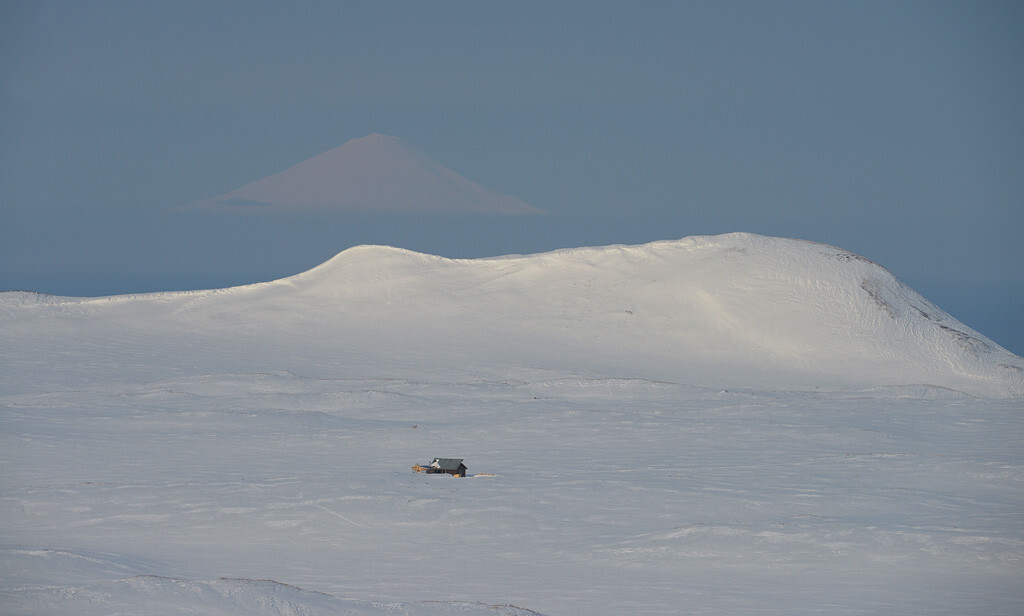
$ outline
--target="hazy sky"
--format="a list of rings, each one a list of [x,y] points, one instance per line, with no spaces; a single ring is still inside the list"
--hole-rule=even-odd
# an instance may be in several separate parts
[[[298,271],[355,243],[384,242],[455,256],[520,252],[582,244],[644,241],[739,229],[838,244],[882,263],[904,278],[1011,279],[1024,286],[1024,10],[1022,2],[861,1],[647,2],[209,2],[14,2],[0,3],[0,257],[5,271]],[[548,222],[411,224],[401,221],[267,221],[168,217],[167,209],[235,188],[373,131],[400,136],[431,157],[474,181],[554,213]]]

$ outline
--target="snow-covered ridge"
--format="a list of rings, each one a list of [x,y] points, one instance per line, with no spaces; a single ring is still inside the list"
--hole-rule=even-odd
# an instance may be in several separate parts
[[[565,249],[546,253],[474,259],[451,259],[383,246],[354,246],[309,271],[281,280],[221,290],[80,299],[7,293],[0,302],[0,313],[6,321],[26,312],[80,317],[83,329],[100,317],[128,319],[175,328],[186,324],[194,333],[213,326],[223,335],[235,330],[267,337],[280,336],[311,349],[329,338],[346,341],[349,358],[370,356],[399,365],[421,362],[457,371],[512,364],[600,374],[639,373],[676,382],[767,388],[850,388],[930,384],[982,395],[1024,394],[1024,361],[945,313],[877,264],[840,248],[804,241],[737,233],[644,244]]]

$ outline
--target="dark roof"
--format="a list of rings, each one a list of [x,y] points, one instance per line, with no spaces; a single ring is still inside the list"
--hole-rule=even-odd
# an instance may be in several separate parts
[[[430,466],[435,466],[443,470],[458,470],[460,466],[463,466],[463,459],[443,458],[436,458],[431,462]]]

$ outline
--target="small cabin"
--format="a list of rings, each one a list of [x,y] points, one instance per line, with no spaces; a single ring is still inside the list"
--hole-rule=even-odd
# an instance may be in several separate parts
[[[417,464],[412,467],[415,472],[424,472],[430,474],[449,474],[458,477],[465,477],[467,468],[462,459],[446,458],[434,458],[433,461],[426,465]]]

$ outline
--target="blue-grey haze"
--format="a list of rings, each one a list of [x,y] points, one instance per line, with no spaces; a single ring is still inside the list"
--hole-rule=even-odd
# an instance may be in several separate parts
[[[958,318],[1020,354],[1024,349],[1020,319],[1024,279],[1024,38],[1024,5],[1017,2],[759,2],[247,2],[114,2],[7,2],[0,12],[0,286],[78,295],[237,284],[299,272],[356,243],[384,243],[456,257],[530,252],[586,244],[631,243],[740,230],[832,243],[878,261]],[[400,136],[431,157],[471,179],[553,213],[540,219],[272,218],[169,213],[176,206],[233,189],[373,131]]]

